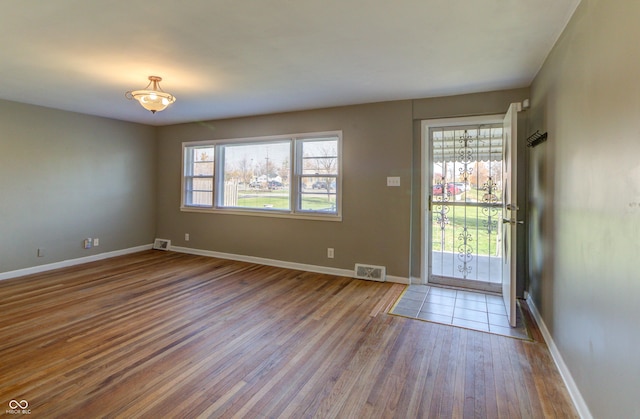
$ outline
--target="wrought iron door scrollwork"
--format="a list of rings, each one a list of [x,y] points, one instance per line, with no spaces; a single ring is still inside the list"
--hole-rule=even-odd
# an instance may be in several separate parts
[[[482,207],[482,213],[488,218],[483,223],[486,228],[488,233],[490,234],[497,231],[498,223],[497,219],[495,217],[501,216],[501,210],[497,207]],[[482,190],[486,192],[483,196],[482,202],[486,204],[497,204],[499,200],[496,194],[498,187],[492,177],[489,177],[487,181],[482,186]]]
[[[473,237],[468,231],[467,227],[464,227],[462,232],[458,235],[458,240],[462,242],[458,245],[458,259],[460,260],[461,264],[458,265],[458,271],[462,273],[465,279],[472,270],[470,263],[473,259],[473,252],[474,250],[470,243],[473,241]]]
[[[460,137],[459,142],[462,145],[458,152],[457,161],[464,165],[458,169],[460,176],[466,184],[469,180],[469,179],[473,172],[473,168],[470,166],[473,161],[473,150],[472,146],[475,139],[471,136],[469,134],[467,130],[465,130],[463,135]]]

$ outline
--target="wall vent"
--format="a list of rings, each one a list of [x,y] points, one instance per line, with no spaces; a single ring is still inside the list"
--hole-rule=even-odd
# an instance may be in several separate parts
[[[355,277],[361,279],[383,282],[386,280],[386,268],[383,266],[379,266],[360,264],[355,264]]]
[[[170,249],[171,241],[166,239],[162,239],[156,238],[153,245],[153,249],[167,251]]]

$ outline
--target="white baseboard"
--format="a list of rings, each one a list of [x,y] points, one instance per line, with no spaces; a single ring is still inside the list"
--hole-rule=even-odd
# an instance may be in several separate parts
[[[527,304],[546,342],[552,357],[561,375],[580,417],[584,419],[592,419],[593,417],[575,382],[556,345],[533,300],[529,294],[527,294]]]
[[[114,257],[147,250],[152,248],[152,244],[149,244],[115,251],[102,253],[80,258],[62,261],[11,271],[0,273],[0,280],[8,279],[23,276],[34,274],[56,269],[67,267]]]
[[[422,279],[423,278],[419,277],[412,276],[410,279],[410,284],[417,285],[423,285]]]
[[[395,283],[406,285],[410,285],[410,281],[408,278],[396,276],[388,275],[386,277],[386,282],[390,282]]]
[[[325,274],[348,277],[355,277],[355,272],[352,270],[329,267],[291,262],[265,258],[234,254],[205,250],[176,246],[171,246],[170,250],[175,252],[191,254],[252,263],[289,269],[299,270],[317,273]],[[409,284],[409,279],[397,276],[386,275],[386,281],[389,282],[404,284]]]
[[[246,262],[278,267],[346,277],[356,277],[353,270],[297,263],[264,258],[219,252],[176,246],[171,246],[170,250],[177,252]],[[150,244],[141,246],[93,255],[85,257],[57,262],[11,271],[0,273],[0,280],[24,276],[100,260],[142,251],[151,249],[153,245]],[[397,276],[387,275],[385,281],[390,282],[408,285],[410,279]]]

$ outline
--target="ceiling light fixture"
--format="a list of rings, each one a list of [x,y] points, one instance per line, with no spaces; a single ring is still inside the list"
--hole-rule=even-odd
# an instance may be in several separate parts
[[[158,84],[163,78],[156,76],[148,76],[149,83],[143,90],[126,91],[125,96],[130,100],[135,99],[146,109],[155,114],[157,111],[161,111],[167,108],[171,104],[175,102],[176,98],[172,95],[163,91]]]

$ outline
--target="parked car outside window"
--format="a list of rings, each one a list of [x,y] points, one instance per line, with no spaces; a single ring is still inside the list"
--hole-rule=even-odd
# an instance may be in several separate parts
[[[453,184],[462,191],[468,191],[471,189],[469,184],[462,182],[454,182]]]
[[[457,195],[461,193],[462,193],[463,189],[459,188],[456,184],[452,183],[448,183],[447,186],[447,194],[450,195]],[[435,184],[437,185],[433,185],[433,187],[432,191],[433,195],[442,195],[443,191],[443,185],[439,184]]]

